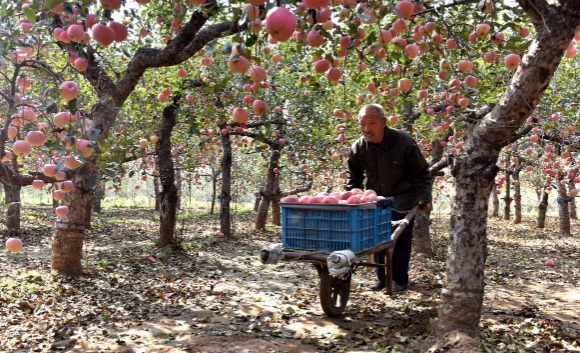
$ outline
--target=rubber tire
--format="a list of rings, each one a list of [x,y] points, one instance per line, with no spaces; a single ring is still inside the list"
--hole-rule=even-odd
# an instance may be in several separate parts
[[[351,278],[350,274],[346,279],[339,279],[330,275],[326,266],[320,266],[319,274],[320,276],[320,289],[319,293],[320,301],[323,310],[328,316],[337,317],[343,313],[347,305],[350,296]]]

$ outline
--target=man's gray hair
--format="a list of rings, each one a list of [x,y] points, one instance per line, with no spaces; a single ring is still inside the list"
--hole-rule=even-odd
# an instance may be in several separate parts
[[[360,109],[358,116],[359,121],[367,112],[371,111],[375,111],[379,117],[381,119],[385,118],[385,115],[384,110],[382,106],[378,104],[368,104]]]

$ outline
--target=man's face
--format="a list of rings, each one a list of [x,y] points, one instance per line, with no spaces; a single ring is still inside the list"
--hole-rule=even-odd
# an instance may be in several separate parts
[[[377,111],[374,110],[370,110],[365,112],[363,116],[359,118],[359,127],[361,132],[366,139],[371,142],[376,143],[381,143],[384,136],[384,128],[386,124],[386,118],[380,118]]]

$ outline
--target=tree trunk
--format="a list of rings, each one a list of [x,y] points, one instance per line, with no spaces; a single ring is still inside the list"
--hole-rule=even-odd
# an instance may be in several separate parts
[[[86,203],[85,208],[86,206],[85,213],[85,229],[91,229],[92,227],[91,223],[92,219],[93,201],[95,200],[90,200],[90,201]],[[92,196],[95,197],[94,192]]]
[[[545,187],[542,193],[541,200],[539,203],[538,210],[537,223],[536,228],[545,228],[545,223],[546,215],[548,207],[549,195],[546,191]]]
[[[261,200],[262,199],[260,193],[256,193],[254,205],[254,212],[256,212],[258,211],[260,206]]]
[[[497,193],[496,192],[497,188],[497,184],[495,183],[494,182],[491,193],[492,201],[492,217],[499,217],[499,198]]]
[[[215,203],[217,190],[217,175],[213,175],[212,180],[212,201],[211,205],[210,214],[214,214]]]
[[[463,154],[456,157],[452,173],[455,178],[455,194],[453,198],[450,223],[451,229],[449,241],[446,276],[444,288],[441,293],[442,298],[439,308],[439,330],[443,333],[459,330],[473,337],[479,337],[479,320],[481,313],[484,291],[484,266],[487,256],[487,241],[486,234],[487,212],[489,197],[497,170],[495,163],[497,155],[487,156],[487,160],[482,158],[475,161]]]
[[[515,204],[514,205],[514,217],[513,224],[517,224],[521,223],[521,193],[519,179],[519,169],[516,169],[515,173],[514,174],[514,200]]]
[[[114,123],[118,113],[146,71],[151,68],[173,66],[187,60],[196,52],[200,50],[212,39],[224,35],[230,35],[241,31],[242,26],[237,26],[237,21],[222,27],[208,26],[203,31],[199,31],[209,19],[215,15],[217,7],[213,3],[207,6],[203,13],[197,12],[182,28],[171,43],[163,49],[144,48],[137,50],[121,76],[116,83],[105,71],[97,58],[96,52],[92,48],[78,47],[78,56],[87,59],[89,68],[81,73],[96,91],[98,98],[91,109],[90,119],[85,129],[85,138],[91,139],[91,135],[98,132],[101,138],[106,140],[110,130]],[[97,173],[94,157],[87,159],[88,173],[82,176],[76,175],[73,179],[74,188],[64,203],[69,209],[67,217],[57,217],[53,241],[51,261],[52,268],[66,275],[75,276],[80,274],[81,268],[82,247],[84,234],[84,222],[85,202],[88,202],[88,193],[84,186],[86,181]],[[68,52],[72,50],[76,43],[70,43],[66,45],[61,43],[61,48]],[[58,25],[62,24],[59,17],[55,17],[54,22]],[[97,153],[102,152],[97,145]],[[170,194],[170,190],[164,190]]]
[[[158,181],[155,177],[153,184],[154,184],[155,203],[155,211],[160,211],[160,193]]]
[[[572,179],[568,184],[568,195],[571,199],[569,203],[569,209],[570,219],[576,220],[578,219],[575,201],[575,197],[571,194],[571,190],[574,188],[574,184]]]
[[[264,230],[266,226],[268,215],[268,211],[270,206],[271,200],[270,198],[266,196],[262,197],[262,198],[256,219],[255,228],[259,230]]]
[[[272,148],[270,160],[268,165],[268,169],[266,179],[266,186],[264,190],[262,195],[262,199],[256,220],[255,227],[258,230],[264,230],[266,226],[268,214],[268,210],[273,198],[276,194],[277,189],[276,174],[273,170],[278,167],[278,163],[280,156],[280,151],[276,148]]]
[[[176,122],[176,111],[178,108],[179,97],[173,97],[173,103],[164,108],[162,120],[157,135],[159,139],[157,143],[156,150],[157,157],[156,161],[162,188],[160,195],[160,231],[159,240],[157,246],[162,247],[176,244],[175,233],[175,229],[178,198],[178,190],[175,184],[175,173],[171,149],[171,137],[173,128]]]
[[[8,231],[11,236],[15,236],[20,234],[20,224],[21,196],[20,194],[21,190],[21,186],[17,185],[10,184],[6,182],[3,182],[5,197],[5,204],[9,204],[14,203],[14,205],[7,207],[6,212],[6,226]]]
[[[451,227],[444,287],[441,291],[441,298],[439,306],[438,331],[439,337],[456,330],[475,338],[479,338],[479,328],[484,290],[484,271],[487,254],[486,231],[488,202],[491,189],[498,170],[496,163],[501,149],[507,145],[509,139],[532,113],[542,97],[560,63],[568,45],[574,36],[574,30],[580,23],[580,9],[576,1],[564,0],[551,5],[546,2],[530,0],[518,0],[520,5],[528,15],[536,30],[535,36],[497,104],[486,106],[471,114],[475,125],[469,130],[463,153],[456,158],[452,171],[455,181],[455,192],[450,223]]]
[[[102,211],[102,200],[104,197],[104,190],[102,186],[97,186],[93,195],[93,203],[92,208],[93,212],[97,213],[101,213]]]
[[[557,179],[557,189],[558,195],[557,199],[559,214],[559,231],[560,235],[569,236],[571,235],[570,228],[570,221],[569,206],[570,198],[567,194],[566,186],[561,184]],[[560,180],[564,180],[562,173]]]
[[[51,263],[51,268],[65,275],[73,277],[80,275],[83,243],[84,239],[86,204],[90,202],[89,199],[90,192],[85,187],[85,176],[80,176],[77,174],[72,181],[74,186],[72,191],[68,193],[68,199],[64,200],[64,205],[68,207],[69,211],[68,215],[64,217],[56,217],[56,222],[52,244]]]
[[[431,243],[430,232],[430,215],[431,211],[427,211],[423,212],[417,212],[415,216],[415,222],[413,228],[413,242],[414,252],[426,255],[430,257],[433,255]]]
[[[506,179],[505,184],[506,191],[505,189],[504,206],[504,212],[503,219],[506,220],[510,220],[511,206],[510,187],[512,186],[510,185],[511,179],[511,175],[510,173],[506,171],[505,175]]]
[[[273,197],[271,201],[272,223],[275,225],[281,226],[282,225],[281,216],[281,210],[280,205],[281,195],[282,193],[280,189],[280,178],[279,173],[275,179],[275,189],[276,193]]]
[[[220,231],[226,236],[232,236],[231,227],[231,179],[232,157],[231,139],[229,134],[223,134],[221,139],[223,150],[223,158],[221,163],[222,171],[222,190],[219,197],[220,201]]]
[[[177,204],[176,206],[179,211],[181,208],[181,203],[182,199],[181,194],[181,186],[182,182],[181,177],[181,171],[179,168],[176,172],[176,182],[175,184],[178,192],[177,193]]]
[[[281,218],[280,197],[276,196],[272,199],[271,203],[272,213],[272,223],[276,225],[281,226],[282,224]]]

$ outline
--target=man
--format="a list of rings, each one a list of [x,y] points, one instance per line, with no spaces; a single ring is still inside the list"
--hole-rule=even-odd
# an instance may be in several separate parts
[[[358,116],[360,130],[363,136],[353,143],[348,157],[348,174],[346,189],[362,188],[366,173],[366,189],[372,189],[380,196],[394,196],[394,204],[392,216],[393,221],[403,219],[412,207],[419,204],[421,210],[426,211],[431,208],[431,197],[432,180],[427,163],[412,136],[402,131],[387,127],[383,108],[376,104],[369,104],[361,109]],[[393,267],[393,292],[401,292],[407,289],[408,282],[408,270],[411,252],[413,219],[397,240],[392,259]],[[385,286],[385,271],[381,268],[376,268],[378,281],[369,288],[373,290],[382,290]],[[375,263],[384,264],[385,251],[375,254]]]

